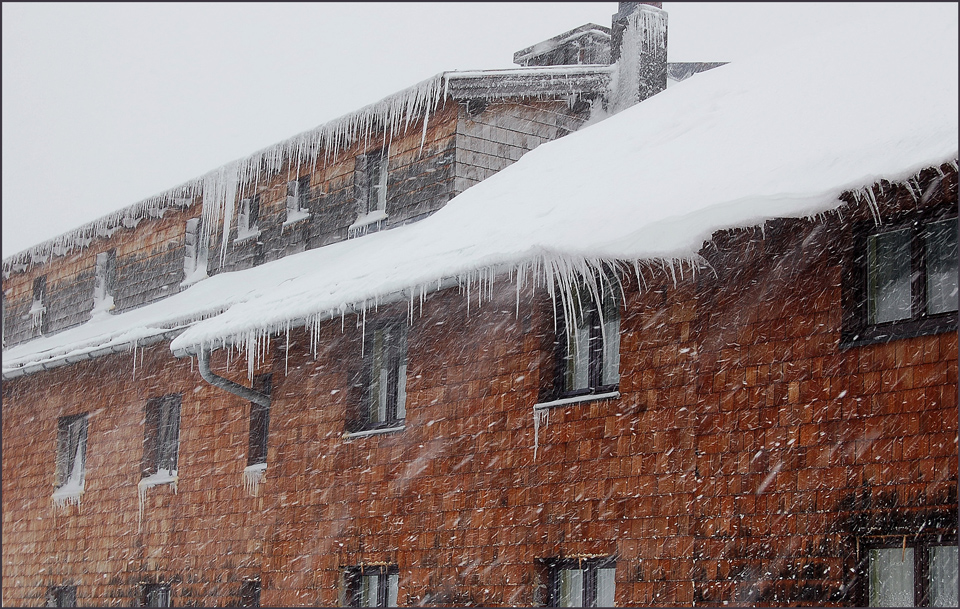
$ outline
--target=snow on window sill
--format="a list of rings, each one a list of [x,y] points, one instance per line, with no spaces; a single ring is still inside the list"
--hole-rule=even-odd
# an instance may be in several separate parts
[[[301,208],[296,211],[288,211],[286,220],[281,227],[285,228],[291,226],[310,218],[311,214],[309,210]]]
[[[181,287],[188,287],[204,279],[209,278],[205,266],[194,271],[187,276],[180,284]]]
[[[233,243],[238,243],[245,242],[252,239],[257,239],[261,235],[261,231],[259,229],[255,229],[247,232],[239,232]]]
[[[377,209],[360,217],[352,224],[348,228],[348,236],[351,238],[359,237],[371,232],[371,226],[379,230],[379,224],[388,218],[386,211]]]
[[[373,429],[354,432],[346,432],[342,435],[344,439],[349,439],[365,437],[373,435],[377,435],[402,431],[405,429],[405,425],[401,425],[393,427]]]
[[[52,496],[55,507],[63,507],[69,504],[79,505],[81,497],[84,492],[84,480],[81,479],[78,483],[70,479],[63,485],[55,490]]]
[[[96,319],[110,316],[112,311],[115,307],[114,299],[113,295],[108,295],[98,302],[96,302],[91,312],[91,319]]]
[[[546,402],[538,403],[533,406],[534,410],[538,410],[579,403],[619,398],[621,395],[619,391],[613,391],[611,392],[579,395]]]
[[[145,505],[147,489],[157,486],[166,484],[170,484],[172,489],[176,494],[178,478],[178,470],[160,470],[146,478],[141,479],[138,483],[139,509],[138,518],[138,522],[142,522],[142,518]]]

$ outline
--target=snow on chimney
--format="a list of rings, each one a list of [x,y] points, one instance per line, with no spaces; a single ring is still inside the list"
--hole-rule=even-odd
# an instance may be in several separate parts
[[[660,2],[620,2],[618,12],[612,16],[611,41],[611,62],[616,64],[611,107],[614,113],[640,102],[665,89],[667,77],[667,15]]]

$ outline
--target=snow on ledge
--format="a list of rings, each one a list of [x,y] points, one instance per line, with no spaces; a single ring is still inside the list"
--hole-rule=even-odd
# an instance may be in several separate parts
[[[138,483],[138,498],[139,500],[138,523],[142,523],[142,520],[145,506],[147,490],[153,487],[166,484],[170,484],[172,489],[176,494],[178,479],[178,470],[171,470],[161,469],[150,476],[142,479]]]
[[[55,507],[60,508],[70,505],[80,505],[81,499],[84,492],[84,481],[82,478],[78,481],[71,478],[65,484],[55,490],[52,496],[52,500]]]
[[[402,425],[393,427],[376,429],[353,432],[345,432],[342,437],[345,439],[353,439],[398,432],[405,430],[405,425]]]
[[[242,478],[242,483],[245,491],[251,496],[257,497],[259,493],[259,488],[264,479],[268,463],[264,462],[247,466],[243,471]]]
[[[298,223],[311,217],[309,209],[301,208],[296,211],[291,211],[287,213],[287,217],[282,225],[282,229]]]

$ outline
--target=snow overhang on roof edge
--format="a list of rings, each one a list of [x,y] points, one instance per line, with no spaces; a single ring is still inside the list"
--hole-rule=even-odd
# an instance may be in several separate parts
[[[170,330],[160,330],[157,334],[140,338],[135,341],[126,342],[100,347],[57,355],[46,359],[42,359],[20,365],[15,365],[9,368],[3,367],[2,374],[2,380],[10,380],[45,370],[49,370],[103,356],[148,346],[167,340],[171,340],[183,332],[185,328],[178,328]]]

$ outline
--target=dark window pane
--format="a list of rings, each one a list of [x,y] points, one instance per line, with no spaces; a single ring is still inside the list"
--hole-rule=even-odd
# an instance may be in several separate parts
[[[936,314],[958,310],[958,251],[957,218],[932,223],[925,228],[925,244],[927,307],[928,314]]]
[[[261,585],[260,581],[254,580],[247,580],[242,583],[240,593],[240,607],[260,607]]]
[[[170,589],[169,585],[163,584],[149,584],[144,586],[141,599],[141,605],[151,607],[172,607]]]
[[[82,481],[85,467],[87,432],[87,415],[76,415],[74,416],[60,418],[58,422],[57,461],[56,460],[57,474],[56,486],[60,487],[69,483],[78,484]]]
[[[49,607],[73,607],[77,606],[76,599],[76,586],[56,586],[49,589],[47,595],[47,601],[46,605]]]
[[[868,240],[867,262],[868,272],[868,321],[872,324],[888,322],[911,318],[911,275],[912,269],[910,244],[911,234],[909,228],[870,236]]]
[[[376,328],[368,334],[368,378],[366,416],[369,426],[375,427],[401,421],[405,416],[406,378],[407,363],[406,326],[402,323],[391,323]]]
[[[142,464],[142,476],[146,477],[158,473],[161,469],[170,472],[177,470],[179,435],[180,411],[181,398],[179,394],[172,394],[159,398],[152,399],[147,403],[145,415],[144,450]]]

